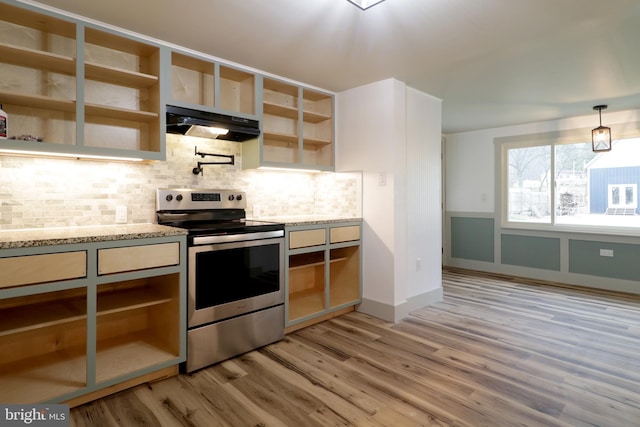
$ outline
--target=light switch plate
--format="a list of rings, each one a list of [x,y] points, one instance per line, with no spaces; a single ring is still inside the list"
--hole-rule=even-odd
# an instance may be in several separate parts
[[[127,206],[120,205],[116,207],[115,223],[126,223],[127,221]]]

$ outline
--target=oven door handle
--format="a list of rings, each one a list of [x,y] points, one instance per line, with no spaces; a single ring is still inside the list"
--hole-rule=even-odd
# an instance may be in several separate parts
[[[193,237],[193,245],[198,245],[222,243],[235,242],[251,240],[256,240],[283,237],[284,235],[284,230],[252,233],[246,233],[223,235],[205,236]]]

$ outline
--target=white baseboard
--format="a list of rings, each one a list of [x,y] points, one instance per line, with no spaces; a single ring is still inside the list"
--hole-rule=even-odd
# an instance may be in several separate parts
[[[443,293],[442,286],[411,298],[403,303],[396,306],[369,299],[363,299],[357,310],[360,312],[376,317],[386,321],[396,323],[408,316],[411,311],[419,309],[438,302],[442,301],[443,297]]]

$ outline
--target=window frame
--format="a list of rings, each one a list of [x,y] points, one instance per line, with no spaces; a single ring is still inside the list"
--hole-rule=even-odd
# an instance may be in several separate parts
[[[496,186],[495,211],[499,220],[495,222],[503,229],[539,231],[572,232],[592,234],[627,235],[640,236],[640,221],[638,226],[623,226],[584,224],[575,224],[557,223],[555,160],[556,154],[556,146],[560,145],[590,142],[591,134],[591,128],[581,128],[550,132],[501,137],[494,138],[496,161]],[[509,175],[508,150],[515,148],[537,147],[535,146],[551,146],[551,181],[549,190],[551,205],[549,222],[510,221],[508,209],[509,204],[508,193]],[[614,128],[616,140],[640,137],[640,122],[633,122],[620,125],[620,129]]]

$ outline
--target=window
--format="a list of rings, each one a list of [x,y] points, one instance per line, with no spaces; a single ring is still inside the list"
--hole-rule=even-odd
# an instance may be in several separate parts
[[[520,138],[519,142],[504,142],[502,147],[503,191],[503,225],[518,226],[571,226],[640,227],[640,211],[638,207],[638,185],[640,181],[640,138],[631,138],[614,141],[612,151],[603,153],[593,153],[590,141],[579,142],[556,139],[539,139],[534,143],[528,143]]]

